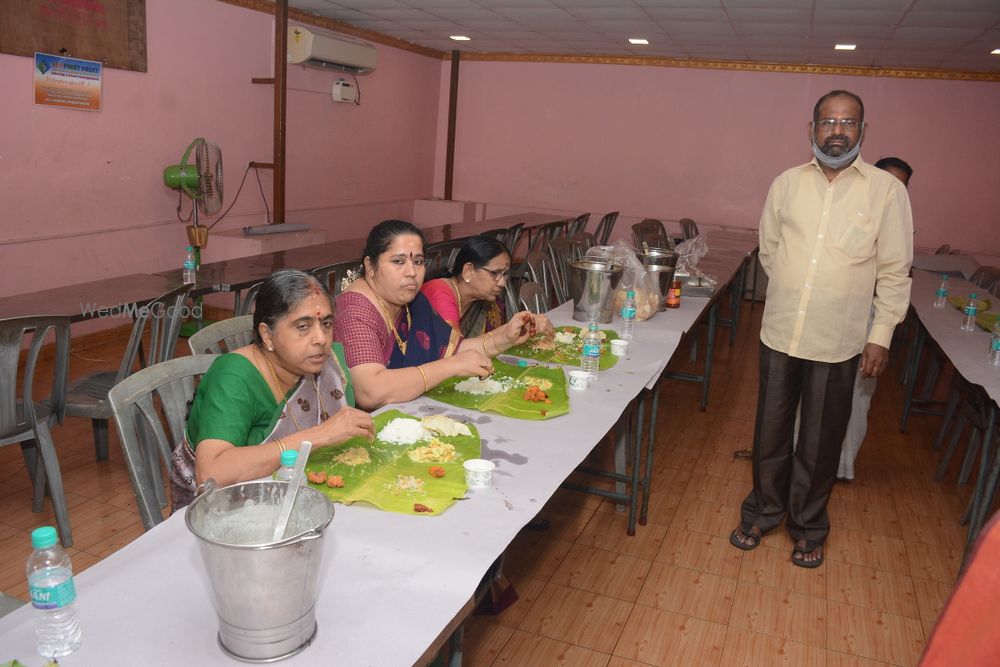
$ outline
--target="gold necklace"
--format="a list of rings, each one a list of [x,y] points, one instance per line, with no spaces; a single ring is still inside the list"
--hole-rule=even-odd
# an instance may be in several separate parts
[[[318,386],[318,380],[315,374],[313,378],[314,389],[316,393],[319,408],[318,419],[318,423],[322,423],[327,418],[325,407],[323,403],[322,396]],[[270,371],[275,382],[280,395],[284,396],[282,389],[284,385],[278,376],[272,363],[267,355],[263,355],[264,360]],[[291,419],[297,431],[303,430],[295,418],[293,413],[290,408],[285,411]]]
[[[389,314],[389,310],[387,305],[366,280],[366,284],[377,301],[382,314],[390,330],[394,336],[401,353],[405,356],[407,347],[407,343],[402,339],[395,326]],[[408,333],[412,326],[411,317],[408,305],[404,305],[403,308],[406,313],[407,327]]]
[[[451,277],[450,280],[457,299],[457,302],[459,314],[460,319],[462,315],[462,298],[459,289],[458,285],[454,277]]]

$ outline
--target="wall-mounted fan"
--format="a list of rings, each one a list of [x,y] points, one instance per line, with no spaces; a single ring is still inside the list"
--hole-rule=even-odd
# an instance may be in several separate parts
[[[179,164],[169,166],[164,169],[164,181],[167,186],[181,191],[192,199],[192,215],[187,219],[182,218],[178,207],[178,216],[182,222],[193,221],[187,228],[189,242],[194,247],[201,248],[208,244],[208,228],[199,224],[199,212],[208,216],[216,214],[221,208],[223,201],[223,169],[221,148],[203,138],[196,138],[189,145],[183,155]]]

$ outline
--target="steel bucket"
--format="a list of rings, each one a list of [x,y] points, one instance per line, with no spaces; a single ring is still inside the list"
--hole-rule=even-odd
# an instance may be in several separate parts
[[[278,542],[271,541],[279,507],[287,487],[287,482],[263,481],[238,484],[218,489],[210,479],[203,493],[187,508],[186,525],[197,538],[210,583],[213,602],[219,621],[218,642],[227,654],[240,660],[257,663],[274,662],[301,652],[314,640],[317,629],[314,613],[319,570],[322,558],[323,534],[333,517],[333,505],[322,493],[304,486],[299,489],[286,532],[290,537]]]
[[[649,247],[636,253],[637,258],[642,262],[644,266],[653,266],[676,267],[678,259],[678,255],[667,249]]]
[[[657,282],[661,297],[658,307],[661,311],[666,309],[666,297],[674,277],[675,269],[673,266],[652,265],[645,265],[646,274],[650,276]]]
[[[621,266],[604,261],[583,258],[569,261],[569,290],[574,302],[573,319],[583,322],[611,323],[613,314],[613,294],[623,275],[623,270]]]

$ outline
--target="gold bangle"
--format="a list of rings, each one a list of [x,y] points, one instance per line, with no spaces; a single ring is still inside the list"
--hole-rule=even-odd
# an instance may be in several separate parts
[[[279,456],[286,451],[286,447],[280,438],[275,438],[274,441],[278,445],[279,451]]]
[[[486,344],[490,339],[493,334],[492,330],[491,332],[486,333],[483,339],[482,343],[484,354],[488,357],[492,356],[488,352]],[[499,348],[497,348],[497,349],[499,353]]]
[[[425,393],[430,389],[429,383],[425,372],[419,364],[416,368],[420,373],[422,377],[424,385]]]

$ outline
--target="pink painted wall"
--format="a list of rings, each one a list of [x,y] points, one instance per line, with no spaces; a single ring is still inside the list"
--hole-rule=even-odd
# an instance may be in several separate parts
[[[0,90],[4,90],[0,143],[0,296],[128,273],[158,271],[181,266],[185,241],[184,226],[175,219],[177,194],[162,184],[162,168],[178,161],[190,140],[201,135],[220,145],[224,153],[226,206],[232,201],[248,161],[271,161],[273,88],[249,83],[251,77],[272,75],[273,27],[271,16],[211,0],[147,0],[148,73],[105,70],[103,111],[93,113],[34,106],[32,102],[32,59],[0,54]],[[362,106],[331,102],[329,91],[336,74],[289,67],[287,221],[309,223],[336,239],[365,233],[372,222],[387,216],[410,216],[414,200],[431,194],[435,154],[434,126],[438,112],[440,61],[379,45],[377,72],[361,78]],[[252,172],[232,213],[216,230],[263,223],[264,209]],[[210,243],[204,260],[221,259],[228,252],[224,242]],[[270,173],[261,172],[270,204]]]
[[[919,246],[945,243],[982,254],[1000,255],[1000,183],[995,158],[1000,151],[1000,133],[995,131],[1000,84],[604,65],[466,62],[461,65],[454,198],[487,203],[487,215],[512,208],[584,212],[622,211],[623,219],[690,217],[703,224],[756,227],[769,184],[780,171],[811,159],[806,130],[816,98],[834,88],[846,88],[863,96],[870,125],[862,154],[869,163],[889,154],[905,158],[916,170],[910,189]],[[443,192],[443,147],[439,145],[434,194]],[[441,109],[446,114],[448,61],[442,66]]]

